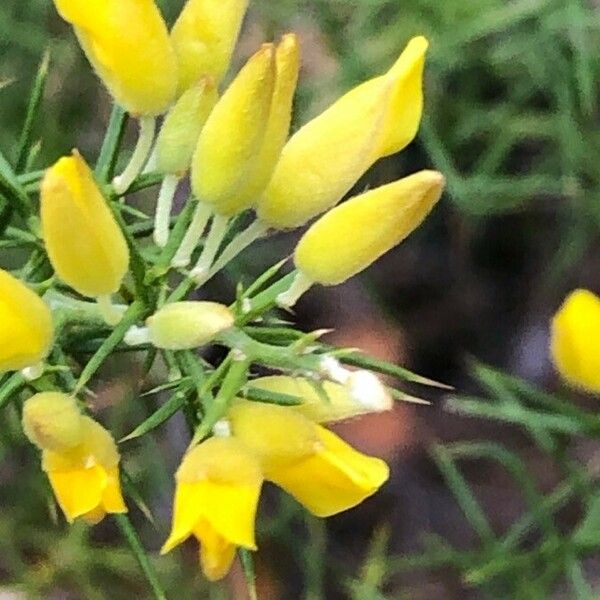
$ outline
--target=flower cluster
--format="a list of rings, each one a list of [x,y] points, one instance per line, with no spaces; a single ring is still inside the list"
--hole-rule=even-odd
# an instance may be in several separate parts
[[[402,398],[401,391],[388,389],[368,367],[424,383],[434,383],[400,369],[365,360],[357,352],[336,350],[318,342],[321,332],[306,334],[263,320],[266,312],[277,305],[289,308],[314,284],[337,285],[357,274],[402,241],[424,220],[441,196],[445,180],[439,172],[424,170],[337,204],[376,160],[402,150],[417,134],[423,106],[422,78],[427,42],[422,36],[412,39],[389,70],[352,89],[289,137],[292,108],[300,67],[300,43],[294,34],[284,35],[278,43],[264,43],[223,90],[223,84],[248,0],[188,0],[170,32],[153,0],[54,0],[58,13],[71,24],[88,59],[118,106],[140,120],[140,136],[126,169],[111,180],[120,135],[109,134],[95,172],[76,150],[47,169],[39,185],[41,226],[32,220],[32,235],[40,235],[53,275],[45,281],[24,282],[0,269],[0,374],[15,370],[14,388],[38,391],[23,404],[23,428],[28,437],[42,452],[42,467],[69,522],[79,517],[96,524],[105,514],[126,512],[119,481],[119,452],[111,434],[89,416],[89,407],[81,399],[92,376],[111,353],[131,349],[162,357],[172,370],[164,389],[176,389],[174,412],[185,404],[191,417],[192,441],[177,472],[172,531],[162,550],[166,552],[192,535],[200,541],[202,569],[210,580],[227,574],[237,547],[255,550],[254,521],[262,481],[272,481],[321,518],[349,509],[377,491],[389,476],[386,463],[356,451],[320,424],[391,408],[391,395]],[[302,226],[316,217],[294,250],[295,271],[270,285],[281,265],[276,265],[240,294],[232,306],[187,298],[253,242],[270,232]],[[160,183],[156,212],[148,224],[127,201],[127,193],[149,180]],[[55,375],[81,337],[97,342],[91,358],[72,380]],[[211,342],[230,349],[227,358],[214,368],[194,351]],[[180,213],[172,217],[173,199],[180,180],[189,174],[193,194]],[[253,379],[252,365],[267,367],[278,374]],[[156,136],[156,116],[165,115],[160,132]],[[250,214],[255,218],[246,229],[238,227]]]

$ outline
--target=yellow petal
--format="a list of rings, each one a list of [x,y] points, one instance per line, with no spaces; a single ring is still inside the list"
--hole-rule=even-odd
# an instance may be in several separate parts
[[[343,96],[328,109],[300,129],[285,146],[272,178],[258,206],[258,213],[261,220],[277,228],[297,227],[336,204],[374,162],[383,156],[400,150],[413,139],[419,125],[422,109],[422,74],[427,42],[423,37],[413,38],[389,73],[361,84]]]
[[[554,363],[563,378],[575,386],[596,394],[600,393],[600,298],[588,290],[579,289],[572,292],[566,299],[552,321],[552,331],[551,350]]]
[[[82,416],[74,397],[58,392],[42,392],[31,397],[24,403],[22,420],[24,432],[32,443],[36,444],[39,448],[59,452],[76,446],[82,443],[83,435]]]
[[[233,436],[248,448],[259,460],[263,468],[277,467],[290,464],[311,455],[319,443],[319,438],[316,425],[294,410],[286,407],[247,401],[239,401],[231,407],[227,415]]]
[[[156,115],[165,111],[175,97],[177,81],[177,62],[166,25],[154,0],[54,0],[59,14],[74,27],[81,45],[93,67],[118,103],[133,114]]]
[[[129,252],[126,241],[95,181],[92,172],[80,155],[75,151],[71,157],[63,157],[46,172],[41,189],[41,210],[43,237],[51,263],[60,278],[82,295],[93,297],[110,294],[117,291],[128,268]]]
[[[179,70],[179,93],[181,94],[195,83],[201,76],[211,75],[218,84],[227,70],[249,0],[188,0],[172,29],[171,38],[178,58]]]
[[[321,446],[319,450],[303,460],[277,469],[265,470],[265,477],[280,486],[314,514],[321,517],[331,516],[355,506],[376,492],[388,478],[389,470],[385,462],[379,459],[365,455],[355,450],[330,431],[319,426]]]
[[[222,536],[217,533],[206,520],[201,520],[196,529],[195,534],[201,545],[199,556],[202,570],[204,574],[209,581],[217,581],[223,578],[229,571],[235,557],[236,546],[230,543]]]
[[[297,83],[300,65],[300,54],[297,36],[293,34],[286,34],[282,39],[276,50],[276,78],[271,107],[262,145],[258,151],[256,167],[248,180],[238,194],[238,203],[249,206],[254,205],[269,182],[288,136],[291,120],[293,99]]]
[[[103,510],[107,513],[127,513],[127,508],[122,493],[121,489],[119,471],[117,467],[114,467],[106,470],[107,478],[106,485],[103,491],[102,498],[102,504]]]
[[[228,216],[236,214],[250,207],[244,199],[240,203],[238,195],[254,172],[258,160],[257,149],[262,145],[270,112],[275,76],[275,60],[273,44],[265,44],[245,65],[214,108],[201,133],[192,163],[192,189],[198,199],[211,205],[215,212]]]
[[[203,345],[211,341],[219,333],[231,327],[234,323],[234,316],[232,312],[227,306],[212,302],[198,301],[186,301],[167,304],[146,321],[148,327],[152,344],[160,348],[174,350],[192,349]]]
[[[231,544],[255,549],[254,523],[262,481],[262,476],[255,458],[238,441],[231,438],[211,438],[193,449],[185,456],[178,471],[172,530],[162,549],[164,554],[187,538],[194,530],[196,536],[202,539],[202,528],[197,528],[200,522],[206,522],[214,532]]]
[[[98,507],[80,517],[89,524],[88,525],[92,526],[97,524],[103,520],[107,513],[106,513],[102,507]]]
[[[372,374],[373,381],[369,383],[374,387],[361,395],[356,394],[352,382],[363,372],[359,371],[352,374],[349,386],[344,386],[333,382],[325,381],[318,384],[301,377],[279,376],[270,376],[258,378],[249,382],[249,386],[263,390],[281,393],[296,397],[302,400],[303,403],[292,408],[314,422],[327,422],[336,421],[372,412],[376,412],[391,409],[392,401],[385,389]]]
[[[50,310],[38,296],[21,282],[5,271],[0,268],[0,373],[11,370],[18,370],[35,365],[45,359],[49,351],[53,336],[52,320]]]
[[[166,116],[156,143],[156,156],[157,170],[163,174],[181,175],[189,169],[194,151],[202,128],[218,99],[218,93],[214,81],[209,77],[203,77],[199,82],[189,88],[179,99]]]
[[[47,473],[56,498],[68,521],[72,522],[77,518],[102,507],[102,493],[106,486],[107,476],[106,472],[102,467],[93,466],[89,468],[84,468],[68,471],[51,471]]]
[[[439,199],[443,190],[444,178],[440,173],[433,171],[422,171],[398,181],[367,192],[350,200],[328,212],[309,228],[298,244],[295,253],[295,264],[309,280],[326,285],[339,284],[363,270],[383,254],[404,240],[423,220]]]

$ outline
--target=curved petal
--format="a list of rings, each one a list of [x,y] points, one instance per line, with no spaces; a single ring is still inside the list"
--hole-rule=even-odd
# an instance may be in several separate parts
[[[271,469],[264,473],[267,479],[274,482],[295,498],[316,516],[325,517],[333,515],[353,507],[376,492],[389,477],[389,469],[385,462],[379,459],[365,455],[355,450],[333,433],[319,426],[319,434],[322,445],[315,454],[299,462],[277,469]]]
[[[229,572],[232,563],[235,557],[236,546],[217,533],[215,529],[211,527],[207,521],[201,519],[194,533],[201,545],[199,555],[202,570],[209,581],[216,581],[221,579]]]
[[[107,482],[102,494],[102,504],[103,508],[106,513],[127,513],[127,508],[123,498],[120,484],[120,480],[118,467],[113,467],[107,471]]]
[[[184,541],[190,536],[201,517],[201,512],[202,490],[196,483],[178,483],[175,493],[171,533],[161,548],[161,554],[165,554]]]

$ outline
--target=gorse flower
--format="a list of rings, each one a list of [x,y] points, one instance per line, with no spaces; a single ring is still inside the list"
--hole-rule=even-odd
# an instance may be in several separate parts
[[[74,398],[61,393],[50,392],[35,395],[25,403],[23,413],[23,427],[30,440],[42,450],[42,468],[47,474],[57,500],[68,521],[72,522],[80,517],[92,524],[99,522],[108,513],[123,513],[127,511],[120,489],[118,464],[120,459],[116,445],[110,433],[89,417],[80,414]]]
[[[45,359],[50,350],[53,339],[53,331],[52,318],[49,308],[36,294],[20,281],[4,270],[0,269],[0,373],[34,367]]]
[[[600,338],[600,298],[589,290],[579,289],[572,292],[566,299],[552,320],[552,330],[551,351],[554,364],[563,378],[574,386],[596,394],[600,393],[600,353],[598,349],[598,345]]]
[[[123,234],[115,220],[89,168],[81,156],[75,151],[72,156],[62,158],[47,171],[43,179],[40,198],[43,236],[50,261],[58,276],[67,284],[84,296],[103,298],[117,292],[128,269],[129,261],[129,250]]]
[[[222,578],[229,570],[237,546],[255,550],[254,523],[261,486],[264,479],[274,482],[293,496],[315,515],[325,517],[351,508],[375,492],[388,479],[388,467],[383,461],[359,453],[331,432],[314,423],[293,409],[239,401],[228,412],[227,421],[231,437],[209,439],[187,453],[177,473],[172,532],[161,550],[167,552],[193,534],[201,543],[201,565],[206,576],[212,580]]]
[[[177,86],[177,62],[166,25],[156,5],[154,0],[54,0],[57,10],[62,17],[73,26],[81,45],[93,67],[117,102],[133,115],[157,115],[165,111],[174,99]]]
[[[174,26],[171,33],[171,38],[178,60],[178,86],[180,94],[193,85],[202,76],[211,75],[218,84],[228,67],[249,0],[188,0]]]

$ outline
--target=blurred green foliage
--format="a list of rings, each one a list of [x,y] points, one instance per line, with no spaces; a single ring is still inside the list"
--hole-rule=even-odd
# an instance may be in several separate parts
[[[480,0],[476,2],[419,0],[254,0],[248,23],[267,37],[291,28],[316,32],[305,49],[335,63],[337,69],[303,80],[299,94],[297,123],[316,111],[326,99],[389,66],[410,36],[424,32],[432,42],[427,71],[427,108],[419,139],[394,168],[406,173],[422,154],[448,177],[449,195],[462,217],[476,223],[510,211],[552,212],[561,228],[562,245],[556,256],[556,272],[574,262],[598,236],[600,229],[600,139],[597,102],[600,53],[600,13],[583,0]],[[383,527],[374,537],[363,569],[353,579],[345,572],[349,598],[364,600],[401,597],[392,583],[399,573],[421,569],[452,569],[464,584],[492,598],[549,598],[557,583],[568,582],[568,597],[587,599],[594,595],[583,573],[582,560],[600,548],[597,532],[598,482],[567,454],[572,439],[599,439],[598,416],[576,408],[570,401],[540,391],[501,373],[478,366],[475,373],[490,398],[458,398],[448,407],[465,415],[511,423],[524,430],[560,470],[564,481],[546,495],[538,491],[523,459],[502,445],[485,441],[434,447],[433,457],[479,540],[471,550],[457,550],[440,538],[428,538],[423,555],[390,557],[386,547],[391,532]],[[0,577],[4,587],[20,589],[30,597],[52,597],[60,589],[70,598],[127,598],[133,593],[146,597],[146,585],[136,562],[125,546],[115,542],[119,534],[114,522],[93,530],[52,523],[57,517],[46,486],[35,468],[38,458],[22,439],[16,413],[11,408],[0,415],[0,453],[4,484],[0,490]],[[57,17],[50,0],[5,0],[0,8],[0,148],[15,161],[31,83],[46,48],[51,50],[51,63],[42,117],[35,130],[36,139],[44,140],[34,164],[39,169],[73,146],[96,156],[110,109],[109,100],[87,65],[69,29]],[[282,501],[260,535],[290,549],[298,542],[290,532],[300,527],[306,532],[306,551],[298,558],[305,599],[325,598],[325,562],[312,560],[325,554],[326,539],[322,523],[306,518],[291,501]],[[529,508],[507,532],[496,533],[460,467],[464,460],[496,461],[508,471],[526,500]],[[143,472],[137,453],[154,458],[143,463],[164,464],[160,443],[146,441],[129,454],[127,467],[142,497],[153,499],[153,510],[169,500],[168,466]],[[217,588],[205,589],[193,560],[174,555],[155,562],[161,578],[174,597],[223,597]],[[147,546],[154,549],[165,532],[157,532],[138,509],[133,516]],[[556,525],[556,513],[569,502],[580,506],[580,518],[566,532]],[[113,412],[112,430],[123,433],[145,416]],[[171,22],[182,3],[178,0],[160,2]],[[98,586],[110,578],[110,590]],[[331,564],[336,573],[344,566]]]

